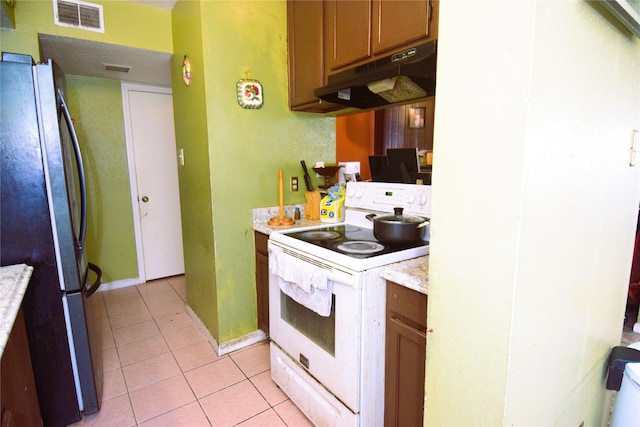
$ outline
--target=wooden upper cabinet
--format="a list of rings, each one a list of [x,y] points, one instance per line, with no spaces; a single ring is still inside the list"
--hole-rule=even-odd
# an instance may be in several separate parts
[[[320,100],[314,96],[314,89],[325,85],[323,0],[287,0],[287,16],[289,83],[289,108],[293,111],[323,112],[335,110],[341,107]]]
[[[314,89],[325,86],[329,75],[348,69],[437,38],[438,0],[287,0],[288,65],[289,69],[289,109],[293,111],[320,112],[334,111],[345,107],[321,101],[314,96]]]
[[[325,0],[325,24],[326,68],[327,74],[333,74],[344,70],[388,55],[400,50],[412,47],[437,38],[437,0]]]
[[[372,51],[374,55],[383,52],[405,45],[410,42],[426,38],[429,34],[430,1],[403,1],[373,0],[372,41]]]
[[[370,1],[354,0],[325,0],[325,22],[327,58],[328,70],[334,70],[346,66],[358,61],[368,59],[371,55],[371,33],[372,5]]]

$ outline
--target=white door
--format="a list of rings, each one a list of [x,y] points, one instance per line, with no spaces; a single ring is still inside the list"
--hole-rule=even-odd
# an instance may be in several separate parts
[[[180,205],[172,96],[170,89],[143,85],[123,84],[123,97],[133,203],[136,228],[139,274],[141,280],[146,281],[175,275],[184,274],[184,269]]]

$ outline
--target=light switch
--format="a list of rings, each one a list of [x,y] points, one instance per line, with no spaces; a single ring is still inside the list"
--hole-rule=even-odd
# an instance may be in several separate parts
[[[634,166],[636,165],[636,155],[639,148],[640,150],[640,131],[636,129],[635,128],[632,132],[631,139],[631,149],[629,155],[629,166],[633,167]]]
[[[178,157],[180,167],[185,165],[184,153],[183,148],[180,148],[178,151]]]
[[[632,132],[632,136],[630,152],[630,157],[629,164],[631,167],[635,166],[636,160],[637,152],[640,148],[640,131],[635,129]]]

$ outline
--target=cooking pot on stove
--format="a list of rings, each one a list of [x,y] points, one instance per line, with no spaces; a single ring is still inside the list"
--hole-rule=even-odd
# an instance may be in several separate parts
[[[412,242],[421,240],[425,237],[426,227],[430,223],[429,219],[416,216],[403,215],[403,208],[395,207],[393,215],[376,216],[376,214],[370,214],[365,217],[373,223],[373,230],[375,238],[383,243],[394,244],[398,244]]]

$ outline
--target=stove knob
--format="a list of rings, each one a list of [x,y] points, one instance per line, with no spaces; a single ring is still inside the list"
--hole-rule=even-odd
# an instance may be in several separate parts
[[[420,202],[421,205],[425,205],[427,203],[428,197],[426,192],[424,193],[423,193],[421,197]]]
[[[407,196],[407,203],[409,204],[413,204],[415,201],[415,196],[414,194],[410,192]]]

